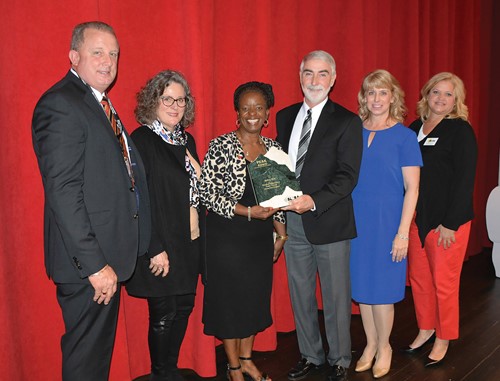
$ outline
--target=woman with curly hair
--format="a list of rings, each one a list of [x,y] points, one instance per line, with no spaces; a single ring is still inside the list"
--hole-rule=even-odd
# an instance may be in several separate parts
[[[409,127],[417,133],[424,164],[422,172],[416,215],[410,230],[409,274],[419,331],[418,335],[406,350],[410,354],[416,352],[435,338],[426,366],[435,366],[441,363],[447,352],[450,340],[457,339],[459,332],[459,294],[460,276],[469,238],[471,221],[474,216],[473,205],[473,194],[477,156],[477,145],[473,129],[468,121],[468,111],[465,103],[465,89],[462,80],[452,73],[444,72],[435,75],[425,84],[421,91],[421,98],[417,105],[418,118]]]
[[[249,82],[239,86],[234,93],[234,108],[236,112],[236,131],[221,135],[211,141],[203,163],[200,191],[202,201],[209,211],[207,218],[207,275],[204,298],[203,320],[205,333],[222,339],[228,361],[228,378],[232,381],[243,381],[244,374],[256,381],[271,380],[258,369],[252,360],[252,351],[255,334],[270,326],[272,322],[270,306],[273,272],[273,261],[277,260],[287,239],[283,212],[257,204],[248,173],[248,164],[272,147],[282,149],[278,143],[261,135],[262,128],[268,124],[270,109],[275,103],[271,85],[259,82]],[[277,234],[277,238],[273,244],[273,229]]]
[[[358,237],[352,241],[351,256],[351,273],[352,297],[359,305],[367,343],[362,355],[356,364],[355,371],[360,372],[373,368],[373,377],[379,378],[389,373],[392,356],[392,349],[389,341],[394,319],[394,303],[401,301],[404,297],[406,274],[406,260],[410,225],[417,201],[420,170],[422,160],[415,133],[402,124],[406,109],[404,103],[404,93],[396,79],[386,70],[376,70],[365,77],[358,95],[359,113],[364,125],[363,136],[363,154],[358,183],[353,193],[353,201]]]
[[[194,122],[194,101],[188,84],[182,73],[166,69],[153,77],[137,95],[136,120],[143,125],[130,134],[144,162],[151,201],[152,221],[152,236],[147,255],[138,258],[137,266],[133,276],[126,286],[129,294],[147,299],[149,310],[149,328],[148,339],[151,362],[151,380],[166,380],[173,381],[182,379],[177,367],[179,352],[186,330],[189,316],[194,306],[195,294],[203,248],[202,239],[205,214],[199,199],[198,181],[201,170],[194,139],[185,129]]]

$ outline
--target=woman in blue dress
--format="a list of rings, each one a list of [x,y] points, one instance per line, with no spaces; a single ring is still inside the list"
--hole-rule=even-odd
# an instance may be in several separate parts
[[[352,241],[351,258],[351,278],[353,299],[359,303],[363,325],[367,340],[366,347],[356,365],[355,371],[360,372],[372,369],[374,378],[379,378],[389,373],[392,357],[392,351],[389,340],[394,318],[394,304],[404,298],[406,274],[406,262],[409,229],[417,202],[420,171],[422,161],[416,134],[402,124],[406,109],[404,103],[404,93],[396,79],[386,70],[376,70],[365,77],[358,95],[359,113],[364,125],[363,136],[363,155],[358,184],[353,193],[354,208],[358,237]]]

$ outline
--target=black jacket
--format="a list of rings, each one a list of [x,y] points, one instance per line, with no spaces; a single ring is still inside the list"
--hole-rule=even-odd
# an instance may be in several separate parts
[[[141,126],[132,133],[132,137],[143,159],[146,172],[151,203],[152,223],[152,234],[148,254],[139,258],[134,275],[126,285],[129,294],[141,297],[157,297],[171,295],[180,295],[195,292],[199,273],[203,272],[204,264],[205,210],[200,203],[199,212],[200,238],[191,242],[190,222],[189,185],[189,175],[185,168],[186,147],[172,145],[165,142],[154,132],[146,126]],[[150,259],[165,250],[169,258],[170,270],[166,277],[154,276],[149,269]],[[195,160],[199,162],[194,139],[188,132],[187,148]]]
[[[336,242],[356,237],[356,231],[351,194],[357,183],[362,155],[362,123],[358,116],[341,106],[328,100],[323,108],[310,141],[300,178],[300,183],[303,193],[309,195],[313,198],[316,208],[314,212],[307,212],[302,214],[302,221],[307,239],[313,244],[324,244]],[[284,150],[288,152],[289,142],[295,119],[303,103],[297,103],[278,112],[276,118],[278,135],[276,140],[281,144]]]
[[[423,161],[420,178],[419,197],[416,209],[416,220],[422,245],[424,244],[427,233],[441,224],[447,228],[456,231],[463,224],[473,219],[474,215],[473,208],[473,194],[477,157],[477,145],[473,129],[469,123],[461,119],[443,119],[420,144]],[[423,122],[418,118],[409,127],[418,134]],[[426,143],[429,138],[437,138],[435,144]]]
[[[142,254],[149,243],[150,228],[149,201],[143,164],[130,138],[126,133],[131,150],[131,160],[134,165],[135,178],[138,193],[132,188],[119,144],[100,105],[88,87],[74,73],[69,73],[43,95],[35,107],[32,123],[32,137],[45,192],[45,228],[44,232],[45,250],[45,262],[47,273],[56,283],[88,283],[87,277],[109,264],[117,274],[119,282],[130,277],[134,269],[138,254]],[[140,211],[137,202],[137,193],[140,198]]]

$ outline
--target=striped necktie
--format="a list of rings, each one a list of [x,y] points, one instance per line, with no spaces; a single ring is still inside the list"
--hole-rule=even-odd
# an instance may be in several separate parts
[[[114,113],[111,109],[108,99],[104,96],[100,102],[109,121],[112,129],[114,133],[118,140],[122,153],[127,170],[133,187],[135,185],[131,163],[129,155],[123,134],[122,126],[117,123],[117,119]]]
[[[299,179],[300,175],[305,159],[306,154],[310,140],[312,123],[312,118],[311,109],[308,109],[306,118],[305,119],[303,125],[299,142],[297,155],[296,166],[295,170],[296,178]]]

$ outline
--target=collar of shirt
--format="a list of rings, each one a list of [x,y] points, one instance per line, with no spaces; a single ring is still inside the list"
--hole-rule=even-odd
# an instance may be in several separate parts
[[[291,135],[290,137],[288,153],[292,164],[293,170],[295,170],[295,165],[297,157],[298,146],[303,125],[307,112],[310,108],[304,100],[295,120]],[[328,99],[328,97],[323,101],[312,108],[311,109],[312,118],[311,123],[311,139],[314,132],[317,122],[326,103]]]
[[[95,96],[98,102],[101,102],[104,97],[106,94],[100,92],[89,85],[83,80],[73,68],[72,67],[70,71],[77,77],[86,85],[91,89]]]
[[[100,103],[106,94],[104,93],[100,93],[100,92],[89,85],[83,80],[73,68],[71,68],[70,71],[86,85],[91,89],[97,101]],[[122,134],[125,144],[127,150],[130,151],[130,148],[128,144],[128,140],[125,133]],[[112,110],[113,110],[114,115],[116,116],[116,114],[114,110],[111,102],[108,97],[108,101]],[[121,120],[117,122],[121,123]]]
[[[303,117],[302,118],[304,121],[307,114],[307,109],[311,109],[312,119],[311,135],[313,133],[318,120],[323,109],[325,105],[328,100],[327,96],[322,102],[311,108],[309,107],[306,103],[304,98],[304,100],[298,116],[302,113]],[[301,127],[302,129],[302,124]]]

